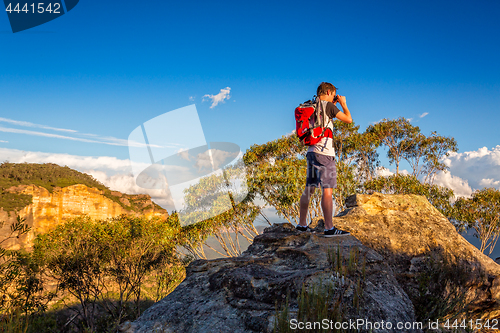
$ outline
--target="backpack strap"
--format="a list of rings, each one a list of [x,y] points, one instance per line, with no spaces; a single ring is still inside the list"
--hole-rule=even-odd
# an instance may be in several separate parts
[[[325,116],[326,116],[322,101],[317,96],[316,101],[317,106],[316,104],[315,122],[315,126],[324,128],[325,126]]]
[[[329,117],[328,122],[325,107],[324,109],[323,104],[319,97],[316,97],[316,104],[317,102],[316,109],[316,115],[315,126],[321,126],[322,128],[322,132],[319,136],[324,136],[330,122],[333,124],[333,119]],[[321,120],[318,120],[319,117],[321,117]],[[333,131],[331,129],[332,133],[333,135]]]

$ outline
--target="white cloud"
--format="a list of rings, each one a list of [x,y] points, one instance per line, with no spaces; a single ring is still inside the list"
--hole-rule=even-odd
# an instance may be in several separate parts
[[[66,129],[57,128],[51,127],[44,125],[36,124],[29,122],[23,121],[19,121],[0,117],[0,122],[4,122],[9,123],[15,125],[26,127],[32,127],[45,129],[50,130],[68,132],[74,133],[72,132],[77,132],[76,130]]]
[[[0,143],[7,143],[10,141],[0,140]]]
[[[454,191],[455,197],[461,197],[459,196],[468,197],[471,195],[473,191],[471,187],[469,186],[468,181],[461,178],[457,176],[453,176],[450,172],[440,172],[435,175],[434,183],[435,185],[444,186]]]
[[[197,167],[199,172],[203,172],[201,171],[205,169],[208,170],[213,170],[213,167],[212,160],[208,151],[203,153],[198,154],[196,158],[196,162],[193,166]]]
[[[396,173],[395,171],[397,170],[393,169],[392,171],[385,167],[379,167],[375,170],[375,174],[377,177],[380,176],[387,177],[395,174]],[[399,174],[405,175],[409,175],[411,173],[404,169],[400,169],[399,172]]]
[[[211,149],[209,150],[213,160],[214,168],[215,170],[219,169],[228,158],[232,157],[233,160],[234,158],[238,155],[233,152],[229,152],[216,149]]]
[[[61,135],[42,132],[33,131],[29,130],[18,129],[2,127],[0,125],[0,132],[23,134],[24,134],[36,136],[48,137],[62,139],[77,141],[93,143],[100,143],[97,141],[88,139],[71,137]]]
[[[199,172],[203,169],[212,170],[218,170],[223,163],[230,157],[234,158],[237,156],[233,153],[224,151],[216,149],[210,149],[205,152],[198,154],[196,162],[194,166],[198,168]]]
[[[422,118],[429,114],[428,112],[425,112],[420,115],[419,114],[419,118]]]
[[[473,191],[469,185],[468,181],[456,176],[452,176],[449,172],[441,172],[436,175],[434,181],[435,185],[443,186],[451,189],[454,191],[455,197],[462,196],[470,196]],[[378,167],[375,172],[375,176],[381,176],[386,177],[396,174],[392,171],[387,168],[383,167]],[[405,169],[400,170],[400,174],[407,175],[411,174]]]
[[[136,185],[134,178],[132,174],[118,174],[110,176],[103,171],[91,170],[87,170],[86,173],[92,176],[99,181],[112,190],[128,194],[146,194],[150,195],[153,201],[164,208],[171,209],[173,208],[173,202],[171,197],[166,189],[145,189]]]
[[[112,174],[117,173],[131,173],[130,160],[121,160],[114,157],[110,157],[104,156],[100,157],[84,156],[80,156],[65,154],[61,154],[38,152],[23,151],[14,149],[0,148],[0,161],[8,161],[14,163],[52,163],[69,167],[81,171],[88,169],[102,170]]]
[[[190,159],[190,157],[188,149],[180,148],[182,149],[179,149],[177,154],[183,159],[189,161]]]
[[[145,147],[145,144],[130,140],[122,139],[106,136],[101,136],[94,134],[84,133],[80,133],[76,130],[56,128],[24,121],[20,121],[4,118],[0,118],[0,122],[6,122],[15,125],[25,127],[32,127],[55,131],[60,131],[67,132],[68,135],[63,135],[43,132],[0,126],[0,132],[30,135],[33,136],[47,137],[52,138],[91,143],[103,144],[117,146],[122,146]],[[84,136],[94,138],[92,139],[88,139],[80,137],[68,136],[69,135]],[[164,148],[160,146],[151,144],[150,147],[161,148]]]
[[[123,193],[132,194],[140,194],[144,193],[145,189],[138,187],[135,183],[134,178],[132,174],[122,174],[108,175],[106,172],[97,170],[87,170],[86,173],[92,176],[99,181],[111,189],[115,191],[119,191]]]
[[[194,101],[195,99],[195,97],[194,96],[190,96],[189,99],[189,101]]]
[[[495,181],[492,179],[482,179],[479,183],[481,186],[486,187],[496,187],[496,188],[500,187],[500,179],[499,181]]]
[[[388,168],[383,167],[379,167],[375,170],[375,174],[377,177],[380,176],[387,177],[392,175],[395,174],[388,169]]]
[[[500,145],[498,145],[490,150],[486,147],[481,148],[476,151],[465,152],[463,153],[452,153],[442,161],[449,167],[449,171],[454,175],[467,180],[473,190],[489,186],[500,189]]]
[[[375,125],[384,120],[384,118],[380,119],[376,121],[370,123],[370,124]]]
[[[220,103],[223,103],[225,99],[229,100],[231,96],[229,94],[231,89],[230,87],[226,87],[226,88],[221,89],[219,93],[216,95],[211,95],[207,94],[203,96],[203,100],[207,97],[211,99],[212,99],[212,104],[210,107],[210,108],[214,108],[216,106]]]
[[[407,120],[408,122],[412,122],[413,120],[413,118],[408,118]]]

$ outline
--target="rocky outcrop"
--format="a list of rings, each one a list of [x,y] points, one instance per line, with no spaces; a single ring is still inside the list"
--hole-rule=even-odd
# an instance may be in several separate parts
[[[82,215],[86,215],[96,219],[104,219],[116,217],[123,214],[127,215],[151,217],[156,216],[167,217],[167,212],[152,203],[151,198],[147,195],[127,195],[115,191],[111,192],[111,198],[104,196],[104,192],[98,189],[79,184],[60,188],[56,187],[51,193],[45,188],[34,185],[21,185],[8,189],[9,192],[27,194],[32,196],[32,203],[16,212],[7,212],[0,208],[0,221],[6,222],[0,230],[0,236],[8,234],[11,224],[16,221],[17,215],[26,219],[27,224],[31,227],[31,231],[27,234],[18,239],[11,239],[1,245],[8,249],[30,248],[34,238],[37,234],[49,231],[59,224],[69,219]],[[114,196],[117,200],[111,200]]]
[[[186,279],[168,296],[147,310],[136,322],[123,325],[122,331],[129,332],[272,332],[277,313],[275,303],[283,304],[286,296],[290,297],[290,309],[293,317],[297,315],[298,306],[296,299],[303,285],[310,289],[315,288],[325,289],[329,286],[336,289],[337,294],[343,292],[343,301],[346,306],[344,316],[345,321],[359,317],[371,322],[391,321],[395,325],[399,322],[415,322],[415,316],[411,301],[395,279],[393,271],[379,254],[365,246],[352,236],[326,238],[319,234],[298,232],[291,224],[282,224],[265,229],[263,234],[255,237],[253,244],[240,257],[234,258],[195,261],[189,265]],[[350,274],[337,274],[331,259],[338,252],[346,261],[354,247],[359,253],[359,264],[356,270]],[[362,295],[364,306],[361,313],[357,313],[353,301],[357,281],[362,281],[363,286]],[[394,328],[377,332],[398,332]],[[421,332],[411,329],[407,332]]]
[[[348,209],[337,216],[334,223],[340,228],[348,231],[365,245],[375,249],[386,258],[388,262],[396,271],[396,276],[411,298],[415,299],[419,291],[415,278],[426,278],[422,274],[448,279],[449,284],[459,284],[463,286],[458,290],[463,298],[462,302],[469,310],[484,318],[500,318],[500,266],[462,237],[445,217],[422,196],[414,195],[385,195],[376,193],[372,195],[358,195],[350,197],[346,203]],[[429,281],[429,290],[433,288],[433,281]],[[442,275],[435,274],[438,267]],[[442,285],[444,281],[438,281]]]
[[[426,326],[426,315],[434,318],[454,314],[466,315],[467,320],[475,318],[500,318],[500,300],[499,287],[500,267],[459,235],[449,221],[430,205],[424,197],[409,195],[384,195],[376,193],[372,195],[356,195],[347,200],[348,209],[333,219],[337,227],[349,231],[352,235],[327,238],[322,237],[322,221],[310,232],[299,233],[289,224],[276,225],[266,229],[240,257],[223,259],[194,261],[188,266],[186,278],[171,294],[150,308],[135,322],[122,325],[121,332],[271,332],[277,319],[276,304],[283,304],[288,294],[291,318],[297,318],[297,298],[302,290],[332,287],[337,294],[342,293],[342,320],[363,319],[367,322],[390,322],[392,326],[374,330],[378,332],[420,332],[420,328],[398,329],[396,323],[411,323],[420,321]],[[335,259],[337,251],[344,262],[351,260],[353,248],[360,254],[353,271],[338,269]],[[362,300],[357,307],[354,300],[357,296]],[[367,327],[361,327],[358,332],[368,332]]]

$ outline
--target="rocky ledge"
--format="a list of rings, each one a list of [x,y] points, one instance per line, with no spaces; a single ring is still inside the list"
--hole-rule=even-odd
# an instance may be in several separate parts
[[[468,318],[498,318],[500,314],[500,266],[481,253],[458,234],[450,222],[422,197],[409,195],[384,195],[376,193],[372,195],[358,195],[347,199],[348,209],[333,219],[336,227],[349,231],[351,235],[326,238],[321,234],[323,228],[321,221],[312,232],[297,232],[291,224],[279,224],[266,229],[240,257],[210,260],[196,260],[189,265],[186,278],[172,293],[146,311],[133,323],[127,322],[120,327],[123,332],[272,332],[281,314],[280,309],[288,308],[290,318],[297,318],[304,310],[296,300],[306,294],[311,298],[323,291],[331,291],[329,299],[337,302],[329,303],[330,310],[335,307],[337,321],[363,319],[367,323],[391,323],[391,327],[385,326],[376,332],[423,332],[419,327],[402,329],[396,327],[397,323],[411,323],[452,314]],[[370,331],[362,326],[359,332]]]

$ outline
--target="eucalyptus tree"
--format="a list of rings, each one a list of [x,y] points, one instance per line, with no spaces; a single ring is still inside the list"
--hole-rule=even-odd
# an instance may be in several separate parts
[[[298,223],[299,209],[299,200],[305,185],[306,169],[306,164],[305,155],[308,148],[303,145],[295,134],[293,134],[259,145],[254,145],[249,148],[243,158],[247,171],[249,197],[253,199],[262,199],[267,206],[274,207],[278,215],[291,223]],[[315,193],[311,199],[310,213],[312,217],[319,215],[321,211],[319,194]]]
[[[458,146],[456,140],[452,137],[444,137],[439,135],[435,132],[432,132],[430,136],[427,139],[426,151],[424,159],[425,165],[422,171],[422,175],[424,178],[424,182],[428,182],[432,184],[434,180],[436,173],[440,171],[445,171],[450,168],[443,162],[443,158],[447,157],[453,152],[458,152]]]
[[[377,141],[389,149],[387,155],[390,162],[396,164],[396,175],[399,175],[399,164],[403,159],[408,162],[412,170],[411,174],[425,182],[433,184],[436,173],[440,171],[444,171],[448,169],[447,165],[443,162],[443,158],[449,156],[451,152],[458,152],[457,141],[451,137],[444,137],[433,131],[429,137],[421,133],[419,126],[413,126],[406,118],[399,118],[395,120],[384,119],[378,123],[367,128],[366,133],[373,136],[372,142]]]
[[[32,229],[28,225],[25,218],[23,218],[18,215],[15,222],[10,225],[10,231],[0,238],[0,319],[0,332],[7,331],[25,331],[29,326],[31,320],[34,316],[43,312],[55,294],[44,290],[43,279],[43,269],[38,257],[24,250],[8,250],[2,247],[5,242],[13,238],[18,238],[28,233]],[[0,229],[4,226],[5,222],[0,220]]]
[[[415,140],[419,140],[422,139],[419,127],[413,125],[405,118],[402,117],[395,120],[384,119],[377,123],[368,127],[366,132],[371,134],[382,144],[388,148],[387,156],[390,162],[396,164],[396,175],[399,175],[399,164],[406,154],[410,154],[415,148]]]
[[[183,277],[183,266],[176,253],[180,233],[170,219],[122,216],[103,221],[94,220],[85,216],[76,218],[59,225],[54,230],[36,237],[33,251],[35,255],[42,258],[45,274],[57,283],[58,289],[70,295],[79,302],[80,306],[70,308],[79,319],[82,330],[96,331],[104,312],[111,320],[107,321],[108,329],[114,330],[127,315],[136,318],[139,314],[141,300],[146,299],[146,282],[151,285],[159,285],[170,291],[173,285],[177,285]],[[165,280],[171,282],[169,286],[164,285]],[[156,272],[162,272],[160,277]]]
[[[475,231],[475,235],[481,242],[480,251],[483,252],[489,248],[489,254],[491,254],[498,240],[500,233],[500,191],[493,188],[485,188],[480,190],[475,191],[470,198],[459,198],[454,205],[454,212],[453,217],[457,220],[462,222],[464,227],[471,228]]]
[[[333,121],[333,145],[335,150],[337,163],[350,167],[354,167],[353,172],[355,172],[356,179],[360,182],[373,177],[376,169],[379,165],[377,149],[381,144],[377,137],[370,133],[359,133],[359,126],[352,123],[346,123],[339,121]]]

